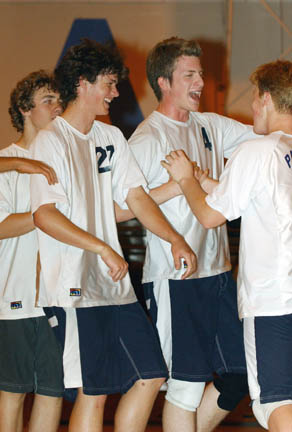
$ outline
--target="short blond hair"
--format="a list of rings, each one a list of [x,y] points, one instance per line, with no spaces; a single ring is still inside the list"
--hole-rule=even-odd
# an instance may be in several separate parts
[[[268,92],[271,96],[276,109],[280,113],[292,114],[292,62],[288,61],[277,60],[277,61],[261,65],[251,74],[250,80],[259,90],[259,96],[263,95],[264,92]]]

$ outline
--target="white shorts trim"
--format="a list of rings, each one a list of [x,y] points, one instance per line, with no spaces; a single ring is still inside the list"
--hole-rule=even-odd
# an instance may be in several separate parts
[[[64,374],[64,384],[65,388],[79,388],[83,387],[80,356],[79,343],[79,336],[77,320],[76,309],[72,308],[63,308],[66,314],[66,318],[65,343],[63,356]]]

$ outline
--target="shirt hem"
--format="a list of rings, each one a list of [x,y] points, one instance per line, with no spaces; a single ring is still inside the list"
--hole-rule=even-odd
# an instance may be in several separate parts
[[[206,272],[195,273],[195,274],[185,280],[197,279],[214,276],[224,273],[231,270],[232,268],[231,263],[230,265],[217,269]],[[161,274],[163,275],[149,276],[143,276],[142,281],[142,283],[147,283],[156,281],[161,280],[180,280],[183,272],[179,275],[175,275],[171,273]]]

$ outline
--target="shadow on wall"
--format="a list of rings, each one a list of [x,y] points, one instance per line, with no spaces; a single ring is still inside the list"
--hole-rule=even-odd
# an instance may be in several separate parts
[[[229,87],[229,72],[227,68],[226,46],[221,42],[211,41],[204,39],[200,39],[198,40],[203,52],[201,59],[202,66],[204,70],[204,76],[205,86],[201,97],[200,108],[200,112],[214,112],[223,115],[227,115],[225,105],[226,104]],[[241,114],[237,114],[233,112],[230,116],[234,119],[246,124],[252,124],[252,118]]]
[[[226,55],[226,50],[225,45],[221,42],[211,41],[204,39],[200,39],[198,40],[203,52],[201,57],[201,61],[204,72],[204,79],[205,83],[203,92],[201,98],[200,111],[205,112],[214,112],[223,115],[225,110],[224,107],[229,84],[229,80],[227,68]]]
[[[111,106],[110,115],[111,123],[120,128],[123,132],[126,138],[128,139],[134,131],[138,125],[144,118],[139,106],[139,101],[145,96],[147,80],[146,75],[146,63],[147,51],[140,50],[136,46],[127,44],[120,41],[116,41],[116,44],[120,52],[123,56],[126,65],[129,69],[129,79],[122,81],[118,86],[120,96],[112,102]],[[132,83],[134,83],[134,89],[132,84]]]

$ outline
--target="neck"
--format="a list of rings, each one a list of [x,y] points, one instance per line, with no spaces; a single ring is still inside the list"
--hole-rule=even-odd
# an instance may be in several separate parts
[[[88,112],[85,105],[77,101],[72,101],[68,106],[62,115],[63,118],[73,127],[83,134],[87,134],[91,129],[96,116]]]
[[[24,126],[24,130],[22,134],[16,143],[19,146],[23,148],[28,149],[36,136],[38,132],[38,131],[34,126],[29,124],[25,124]]]
[[[278,115],[271,118],[268,125],[268,133],[276,132],[277,131],[281,131],[287,134],[292,135],[292,115],[288,114],[278,114]]]
[[[187,122],[189,118],[189,111],[185,110],[179,109],[171,103],[166,102],[168,101],[163,100],[162,102],[161,100],[157,108],[157,111],[166,116],[174,120],[182,122]]]

